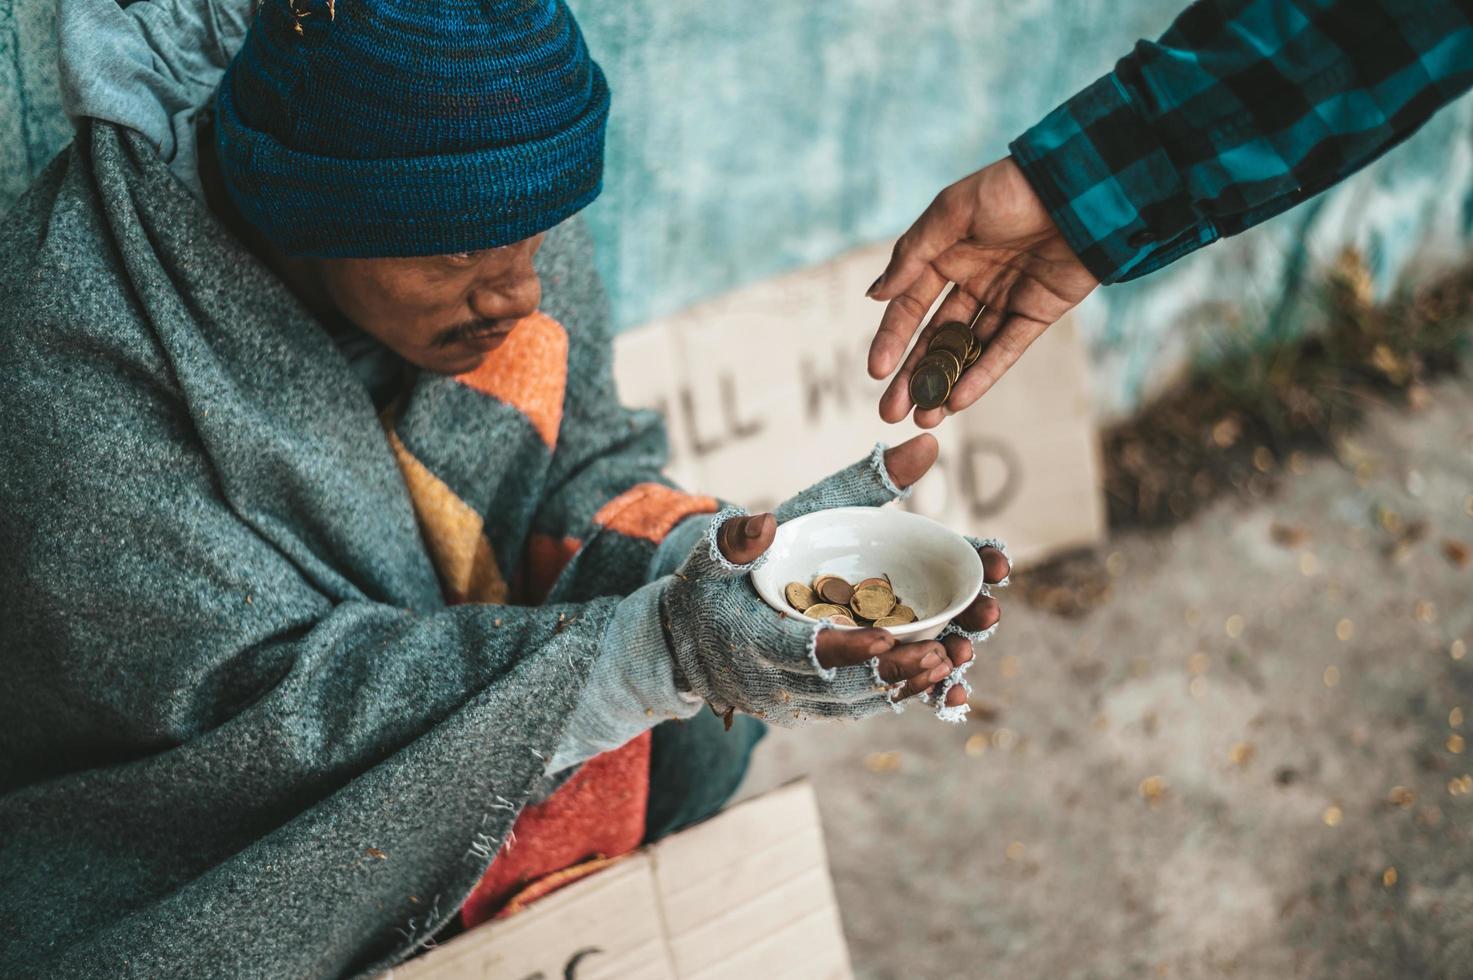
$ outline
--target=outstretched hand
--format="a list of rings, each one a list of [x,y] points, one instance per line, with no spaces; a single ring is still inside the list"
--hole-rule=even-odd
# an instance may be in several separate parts
[[[884,628],[823,630],[818,636],[814,653],[824,668],[857,665],[878,657],[880,677],[889,684],[903,684],[895,700],[905,699],[933,688],[957,668],[974,659],[971,640],[955,634],[944,639],[902,643]],[[774,539],[778,522],[771,513],[728,519],[717,532],[717,543],[723,555],[734,564],[748,564],[765,552]],[[937,443],[930,435],[917,436],[884,452],[885,469],[896,486],[904,489],[917,481],[937,459]],[[984,630],[999,622],[1000,608],[995,598],[980,594],[955,620],[970,633]],[[986,581],[992,585],[1006,578],[1010,571],[1006,557],[997,548],[983,547],[981,553]],[[946,704],[953,708],[965,702],[966,692],[959,684],[948,690]]]
[[[890,423],[901,421],[914,407],[909,392],[910,376],[934,328],[947,321],[975,322],[973,330],[984,346],[979,359],[958,378],[944,407],[915,411],[915,423],[933,428],[949,413],[963,410],[983,395],[1046,328],[1085,298],[1099,283],[1072,251],[1017,164],[1009,156],[943,189],[896,245],[887,268],[871,287],[868,296],[888,303],[870,350],[868,364],[871,376],[880,379],[895,374],[880,401],[880,416]],[[906,350],[926,313],[949,283],[953,287],[906,357]]]

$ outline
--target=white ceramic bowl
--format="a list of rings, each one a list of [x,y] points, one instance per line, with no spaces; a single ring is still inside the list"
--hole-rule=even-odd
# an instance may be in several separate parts
[[[915,622],[887,629],[898,637],[912,642],[936,637],[952,618],[966,608],[978,594],[984,582],[983,566],[977,552],[965,538],[932,519],[897,509],[868,507],[844,507],[814,512],[779,525],[766,562],[749,574],[758,592],[772,608],[803,621],[815,622],[789,605],[783,595],[786,584],[796,581],[808,584],[819,574],[836,574],[853,583],[867,577],[888,574],[898,597],[918,614]]]

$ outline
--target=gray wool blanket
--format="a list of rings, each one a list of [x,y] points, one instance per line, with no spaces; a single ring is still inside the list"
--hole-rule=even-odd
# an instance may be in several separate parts
[[[551,358],[541,388],[488,378],[482,390],[444,377],[420,377],[387,433],[362,386],[320,325],[179,183],[142,138],[107,123],[86,124],[0,227],[0,811],[0,977],[289,977],[370,975],[402,959],[448,918],[480,877],[545,772],[619,601],[650,578],[661,534],[677,516],[715,507],[663,488],[664,435],[655,417],[618,408],[603,303],[577,228],[555,229],[539,258],[547,312],[567,346],[522,356]],[[540,606],[449,601],[503,598],[540,572],[527,559],[536,542],[562,549]],[[668,498],[677,513],[661,524],[648,505]],[[632,500],[623,518],[610,501]]]

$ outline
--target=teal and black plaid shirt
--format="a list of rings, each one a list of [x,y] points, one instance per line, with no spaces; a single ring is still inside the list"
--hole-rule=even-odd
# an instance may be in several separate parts
[[[1103,282],[1123,281],[1149,273],[1204,245],[1244,230],[1328,188],[1405,138],[1442,106],[1473,86],[1473,0],[1198,0],[1154,43],[1143,41],[1110,72],[1046,116],[1011,145],[1012,153],[1083,263]]]

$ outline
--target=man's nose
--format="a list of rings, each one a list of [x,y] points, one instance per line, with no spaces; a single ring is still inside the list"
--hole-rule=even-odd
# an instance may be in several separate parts
[[[475,285],[469,294],[468,303],[474,315],[488,319],[502,319],[527,316],[536,311],[541,301],[541,284],[532,262],[536,247],[517,247],[515,259],[510,267],[504,266]]]
[[[494,320],[525,317],[536,311],[540,305],[541,293],[540,279],[534,272],[523,275],[503,278],[495,282],[476,286],[469,295],[468,302],[472,313],[477,317]]]

